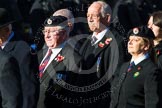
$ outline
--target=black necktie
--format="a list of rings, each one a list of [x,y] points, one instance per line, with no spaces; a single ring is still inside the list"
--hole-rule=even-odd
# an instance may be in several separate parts
[[[91,39],[91,45],[93,46],[97,40],[98,39],[94,36],[92,36]]]

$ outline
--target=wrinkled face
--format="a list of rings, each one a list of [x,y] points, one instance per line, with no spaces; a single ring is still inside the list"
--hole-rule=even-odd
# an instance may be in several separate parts
[[[152,29],[153,33],[154,33],[155,37],[159,37],[160,35],[160,27],[157,26],[153,24],[153,19],[152,15],[149,19],[148,24],[148,28]]]
[[[128,46],[128,52],[132,55],[137,55],[143,53],[147,50],[149,49],[146,48],[146,44],[145,46],[144,41],[142,37],[135,36],[131,36],[129,37]]]
[[[103,19],[101,15],[101,5],[96,3],[94,4],[92,4],[88,9],[87,15],[87,19],[90,30],[94,32],[98,32],[98,34],[101,30],[102,32],[102,30],[101,26],[102,28],[102,24],[101,24]]]
[[[48,47],[53,48],[57,47],[57,46],[65,41],[67,37],[67,34],[65,29],[61,29],[59,26],[56,26],[52,27],[44,27],[43,34],[44,32],[44,38],[46,43]]]

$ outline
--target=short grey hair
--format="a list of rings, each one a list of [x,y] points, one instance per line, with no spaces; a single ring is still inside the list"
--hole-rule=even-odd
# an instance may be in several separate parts
[[[110,6],[110,5],[103,1],[96,1],[91,4],[97,4],[95,3],[102,5],[101,8],[101,13],[102,17],[105,17],[106,14],[109,14],[111,17],[112,13],[112,10]]]
[[[57,10],[56,12],[54,12],[53,16],[59,16],[60,15],[66,17],[68,19],[68,23],[69,21],[72,25],[73,27],[74,25],[74,17],[71,11],[67,9],[61,9]]]

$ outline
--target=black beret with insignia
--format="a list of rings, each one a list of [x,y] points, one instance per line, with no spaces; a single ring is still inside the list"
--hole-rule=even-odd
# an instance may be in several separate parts
[[[44,23],[44,26],[59,26],[66,27],[68,24],[67,18],[63,16],[51,16],[51,17],[46,19]]]
[[[136,27],[132,29],[128,32],[128,36],[134,36],[143,37],[151,39],[154,39],[155,37],[155,36],[152,30],[146,26],[139,26],[141,27]]]

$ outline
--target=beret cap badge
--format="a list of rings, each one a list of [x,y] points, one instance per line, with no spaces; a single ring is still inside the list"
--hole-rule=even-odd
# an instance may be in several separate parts
[[[139,29],[137,28],[133,28],[133,32],[135,35],[139,33]]]
[[[155,37],[155,36],[152,30],[146,26],[138,26],[140,27],[136,27],[132,29],[128,32],[128,36],[133,36],[144,37],[150,39],[154,39]]]
[[[63,16],[51,16],[44,21],[44,26],[59,26],[63,27],[68,26],[67,18]]]
[[[47,22],[47,24],[51,25],[52,24],[52,20],[50,19],[48,19]]]

